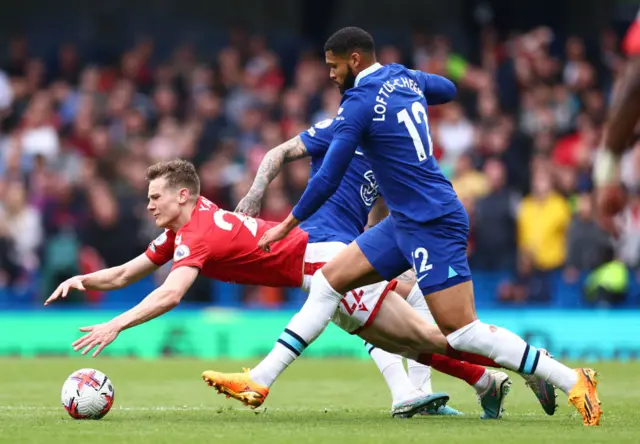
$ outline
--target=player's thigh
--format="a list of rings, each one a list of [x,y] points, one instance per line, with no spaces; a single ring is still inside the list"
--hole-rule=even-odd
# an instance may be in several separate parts
[[[471,274],[467,260],[468,220],[465,209],[462,208],[429,223],[397,226],[396,231],[398,243],[408,261],[412,261],[416,274],[416,281],[420,288],[438,325],[443,332],[459,328],[475,320]]]
[[[381,304],[376,316],[370,324],[358,332],[359,336],[368,342],[387,351],[394,353],[407,353],[411,355],[423,353],[444,353],[447,345],[446,339],[436,325],[428,322],[401,297],[391,290]]]
[[[350,290],[379,282],[384,280],[382,276],[377,272],[362,251],[356,242],[353,242],[341,251],[330,261],[323,266],[321,270],[329,283],[336,292],[343,294]]]
[[[390,281],[409,269],[411,265],[406,259],[397,243],[394,223],[392,217],[388,216],[383,221],[361,234],[355,241],[358,246],[371,265],[385,280]]]

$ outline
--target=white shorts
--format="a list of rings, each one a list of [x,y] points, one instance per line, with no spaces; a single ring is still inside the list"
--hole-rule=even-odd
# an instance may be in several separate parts
[[[357,334],[373,322],[388,292],[395,289],[398,282],[394,280],[390,282],[385,281],[352,290],[346,294],[332,318],[333,322],[342,329],[352,334]],[[313,274],[338,254],[346,245],[340,242],[325,242],[321,243],[308,243],[304,258],[304,273],[302,289],[309,292]]]

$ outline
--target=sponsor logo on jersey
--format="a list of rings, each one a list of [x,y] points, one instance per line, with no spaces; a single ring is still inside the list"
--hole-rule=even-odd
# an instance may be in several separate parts
[[[361,197],[366,206],[372,206],[379,194],[378,191],[378,185],[372,170],[368,170],[364,175],[364,179],[368,182],[362,185],[360,191]]]
[[[181,234],[177,236],[176,235],[175,244],[176,245],[180,245],[182,242],[182,234]]]
[[[166,230],[156,238],[152,243],[153,244],[156,246],[160,246],[164,244],[167,240],[168,239],[167,232]]]
[[[332,123],[333,121],[333,119],[326,119],[314,124],[315,128],[322,129],[328,128]]]
[[[189,256],[190,254],[190,250],[188,246],[186,245],[179,245],[176,249],[174,253],[174,261],[178,261],[183,259]]]

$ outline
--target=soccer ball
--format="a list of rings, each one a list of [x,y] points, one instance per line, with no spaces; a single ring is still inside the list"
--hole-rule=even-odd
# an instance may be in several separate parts
[[[96,369],[85,368],[76,371],[69,376],[62,387],[61,400],[62,404],[71,417],[75,419],[99,419],[103,417],[108,413],[112,406],[114,401],[114,388],[109,378],[104,374]]]

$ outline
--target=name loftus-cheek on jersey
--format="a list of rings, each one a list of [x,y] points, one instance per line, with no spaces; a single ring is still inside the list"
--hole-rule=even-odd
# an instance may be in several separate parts
[[[391,94],[398,88],[409,88],[421,97],[424,97],[424,94],[417,83],[413,80],[403,76],[388,80],[383,83],[376,97],[376,103],[374,106],[374,111],[375,115],[372,120],[375,121],[385,121],[388,103],[385,99],[389,99]]]

